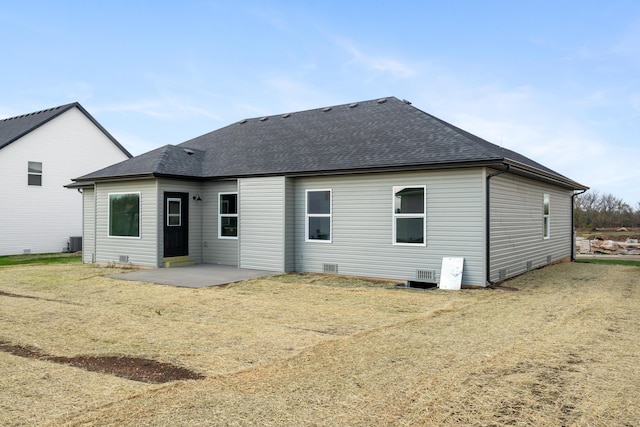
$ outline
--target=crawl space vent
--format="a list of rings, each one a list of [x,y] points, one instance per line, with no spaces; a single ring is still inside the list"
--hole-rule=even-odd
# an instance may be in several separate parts
[[[327,263],[323,264],[323,273],[336,274],[338,273],[338,264],[325,264]]]
[[[552,259],[551,255],[548,255],[547,258],[547,263],[551,263]]]
[[[127,255],[120,255],[119,258],[119,262],[122,263],[128,263],[129,261],[129,256]]]
[[[527,261],[526,265],[526,269],[527,271],[532,269],[532,261]]]
[[[434,284],[437,280],[436,279],[436,270],[432,269],[417,269],[416,272],[415,278],[419,281],[434,282]]]
[[[505,268],[499,270],[499,280],[504,280],[506,279],[507,271]]]

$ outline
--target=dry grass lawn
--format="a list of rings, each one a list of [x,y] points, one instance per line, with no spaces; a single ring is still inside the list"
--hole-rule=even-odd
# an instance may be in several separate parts
[[[640,267],[564,263],[534,271],[507,283],[520,290],[406,291],[378,282],[310,275],[284,275],[213,288],[190,289],[115,280],[103,276],[118,271],[82,265],[16,266],[0,268],[0,342],[35,348],[56,356],[107,355],[142,357],[175,364],[205,375],[206,379],[149,384],[69,366],[0,352],[0,425],[15,426],[29,425],[232,426],[435,425],[640,426]]]

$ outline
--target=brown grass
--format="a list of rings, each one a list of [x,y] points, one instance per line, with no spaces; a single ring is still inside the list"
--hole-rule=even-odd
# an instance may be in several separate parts
[[[146,358],[185,367],[208,377],[203,380],[148,384],[41,360],[28,359],[0,352],[0,425],[267,425],[400,425],[600,425],[625,426],[640,425],[640,355],[637,348],[640,341],[640,268],[567,263],[533,271],[506,284],[519,292],[493,290],[435,291],[410,291],[394,289],[390,284],[310,275],[289,275],[260,279],[218,288],[188,289],[109,279],[102,276],[115,271],[78,265],[0,267],[0,291],[14,296],[0,294],[0,341],[36,348],[61,357],[88,356],[125,356]]]

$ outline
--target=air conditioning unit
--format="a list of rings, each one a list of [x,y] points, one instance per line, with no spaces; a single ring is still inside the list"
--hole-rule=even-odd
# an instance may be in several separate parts
[[[80,236],[76,236],[74,237],[70,237],[69,240],[69,252],[73,253],[82,251],[82,237]]]

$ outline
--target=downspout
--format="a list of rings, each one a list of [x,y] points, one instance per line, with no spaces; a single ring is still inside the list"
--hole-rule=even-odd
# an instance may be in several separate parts
[[[585,193],[587,189],[580,192],[572,194],[571,201],[571,246],[570,244],[571,252],[571,262],[575,262],[576,259],[575,254],[575,233],[574,229],[575,225],[574,223],[575,207],[574,202],[575,196]]]
[[[486,266],[486,281],[491,287],[494,283],[490,278],[490,227],[491,223],[490,218],[490,182],[489,182],[491,178],[508,172],[511,166],[507,164],[506,169],[487,175],[486,180],[486,184],[485,188],[486,192],[486,208],[485,219],[486,241],[485,254],[486,258],[485,262]]]

